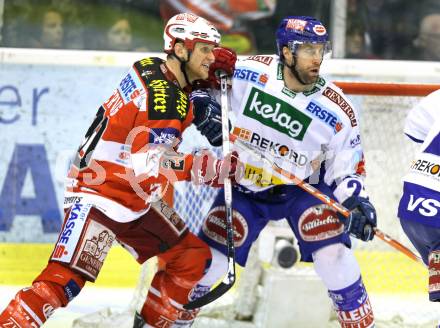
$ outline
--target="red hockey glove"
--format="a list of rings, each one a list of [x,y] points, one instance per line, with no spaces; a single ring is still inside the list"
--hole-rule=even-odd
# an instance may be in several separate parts
[[[217,159],[211,151],[203,150],[200,153],[194,156],[193,164],[191,169],[193,182],[197,185],[203,183],[217,188],[222,187],[226,178],[230,178],[232,183],[235,183],[240,180],[244,172],[244,166],[239,160],[238,152],[234,151],[229,154],[223,159]]]
[[[224,71],[229,78],[233,75],[236,61],[237,61],[237,56],[233,49],[221,47],[216,47],[218,48],[214,48],[213,52],[215,56],[215,62],[210,65],[208,81],[211,83],[211,88],[220,89],[220,81],[219,74]]]

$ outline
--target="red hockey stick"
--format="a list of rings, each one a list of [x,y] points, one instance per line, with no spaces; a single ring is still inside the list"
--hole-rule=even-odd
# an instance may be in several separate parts
[[[350,211],[338,202],[326,195],[311,185],[287,171],[281,168],[274,163],[273,163],[262,153],[258,152],[243,142],[234,135],[230,134],[230,140],[233,142],[240,148],[240,147],[245,151],[267,161],[273,170],[287,179],[291,183],[295,184],[313,196],[319,199],[324,203],[328,205],[341,214],[346,218],[350,216]],[[394,248],[407,256],[416,262],[423,263],[420,257],[415,254],[405,246],[376,227],[374,229],[376,236]]]

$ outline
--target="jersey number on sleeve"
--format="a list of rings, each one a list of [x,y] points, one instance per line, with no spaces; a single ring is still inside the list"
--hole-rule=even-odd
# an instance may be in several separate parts
[[[88,130],[84,138],[83,142],[80,146],[75,157],[73,164],[76,167],[81,170],[89,166],[93,151],[104,132],[107,126],[108,121],[108,117],[105,116],[105,109],[101,106],[98,111],[94,120]]]
[[[360,193],[362,189],[362,184],[358,181],[353,179],[349,181],[348,181],[347,185],[349,189],[354,188],[355,188],[353,193],[351,194],[354,196],[359,196]]]

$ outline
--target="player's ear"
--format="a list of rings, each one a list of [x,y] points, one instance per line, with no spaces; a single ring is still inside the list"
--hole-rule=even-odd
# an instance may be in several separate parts
[[[179,58],[187,60],[188,52],[186,48],[182,42],[176,42],[174,49],[175,53]]]
[[[285,60],[289,63],[291,61],[291,57],[293,56],[291,51],[287,46],[283,46],[282,50],[282,54],[283,54]]]

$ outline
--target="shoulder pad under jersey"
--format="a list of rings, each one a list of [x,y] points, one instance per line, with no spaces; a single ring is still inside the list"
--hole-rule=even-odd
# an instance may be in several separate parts
[[[420,142],[424,141],[431,127],[436,120],[440,119],[440,89],[430,94],[424,98],[412,108],[408,115],[406,119],[404,130],[405,134],[409,136],[413,141]]]
[[[189,99],[185,92],[172,81],[167,78],[165,74],[167,69],[164,64],[164,60],[157,57],[148,57],[134,63],[134,66],[145,86],[147,93],[148,120],[171,120],[176,119],[184,122],[189,110]]]

